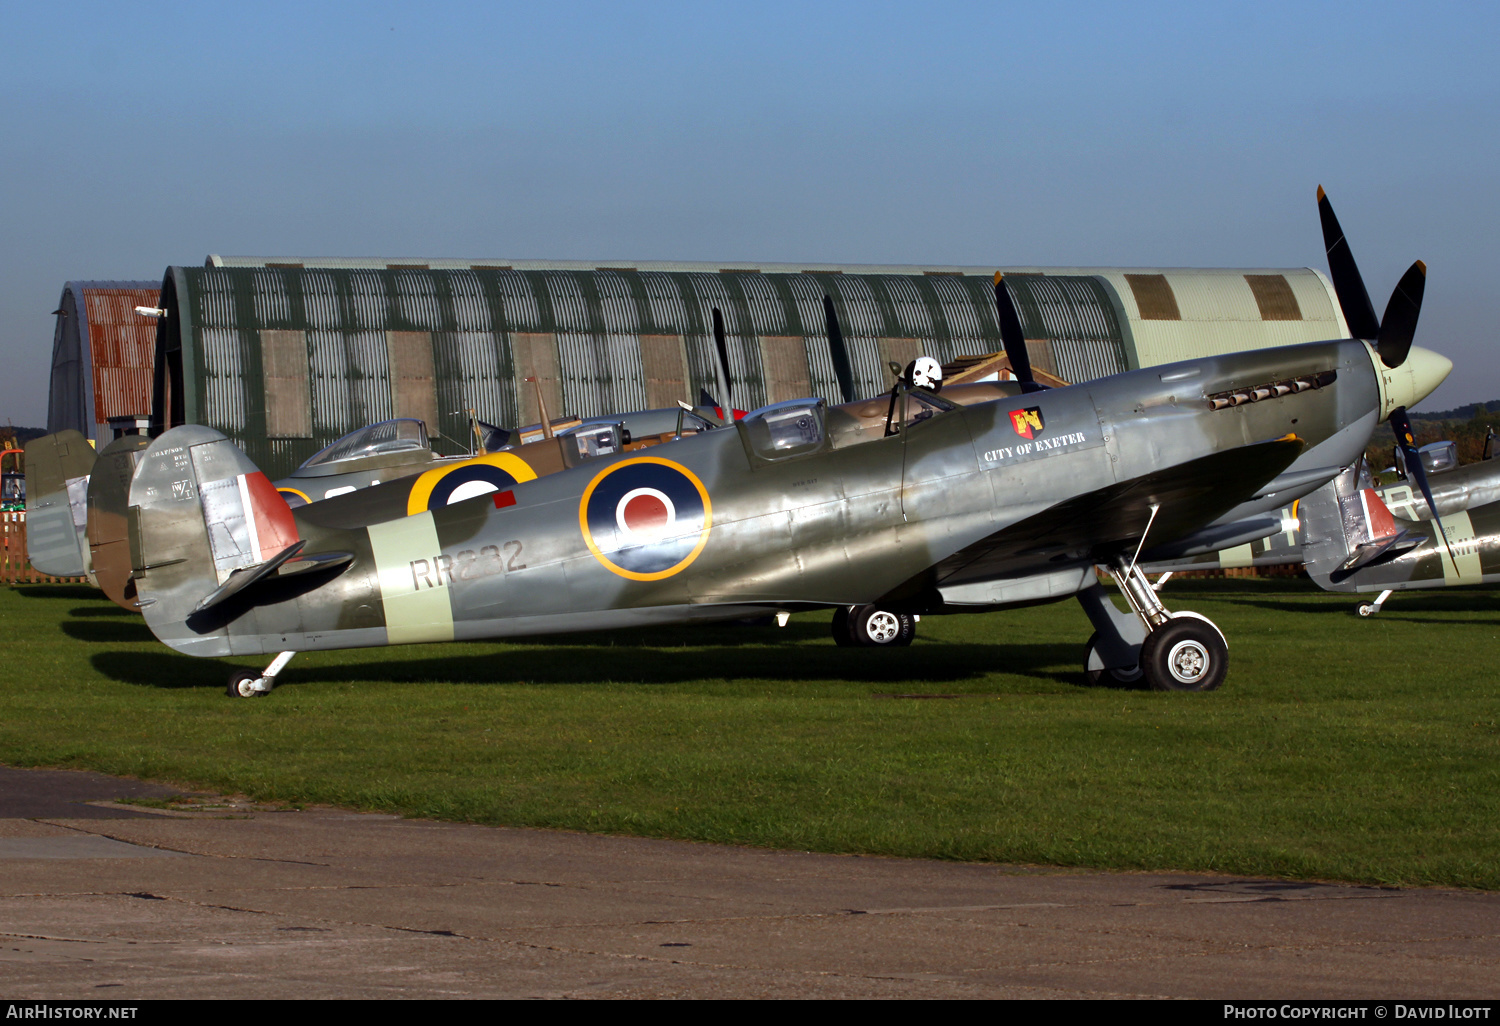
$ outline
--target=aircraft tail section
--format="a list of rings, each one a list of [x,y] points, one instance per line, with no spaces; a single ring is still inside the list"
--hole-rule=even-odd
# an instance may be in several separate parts
[[[1423,536],[1413,536],[1404,531],[1368,480],[1361,463],[1347,469],[1331,482],[1300,500],[1297,509],[1306,569],[1310,577],[1326,590],[1353,590],[1352,575],[1361,568],[1391,559],[1420,543]]]
[[[200,614],[285,565],[300,549],[297,524],[284,498],[247,456],[218,431],[190,424],[164,433],[143,452],[130,484],[125,528],[138,605],[155,636],[178,651],[204,656],[229,654],[232,650],[227,628],[217,620],[204,621]]]
[[[25,445],[26,509],[28,559],[37,570],[53,576],[82,576],[88,573],[87,549],[84,538],[88,481],[96,460],[94,448],[80,432],[71,429],[31,440]]]
[[[133,612],[138,611],[130,554],[130,539],[128,529],[129,490],[137,466],[151,439],[142,435],[126,435],[112,442],[102,450],[90,476],[87,489],[86,541],[91,572],[97,585],[115,603]]]

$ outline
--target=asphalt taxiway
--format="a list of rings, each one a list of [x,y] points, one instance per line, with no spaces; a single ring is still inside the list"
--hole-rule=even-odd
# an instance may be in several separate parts
[[[172,789],[93,774],[0,768],[0,997],[19,999],[526,997],[887,997],[1494,998],[1500,991],[1500,894],[1422,889],[1408,890],[1185,874],[1105,873],[772,851],[690,843],[439,823],[321,808],[291,811],[201,795],[181,808],[156,809],[117,800],[168,797]]]

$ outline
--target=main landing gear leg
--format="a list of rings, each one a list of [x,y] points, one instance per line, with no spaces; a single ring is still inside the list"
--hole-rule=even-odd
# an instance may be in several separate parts
[[[1132,670],[1154,690],[1203,691],[1215,689],[1222,683],[1227,669],[1227,643],[1218,628],[1206,618],[1191,612],[1172,613],[1162,603],[1141,569],[1120,559],[1109,569],[1135,616],[1129,617],[1116,611],[1101,588],[1091,588],[1079,594],[1087,612],[1091,605],[1083,596],[1093,591],[1103,609],[1089,614],[1096,628],[1087,657],[1086,671],[1092,681],[1130,682]],[[1105,623],[1115,625],[1122,642],[1144,636],[1135,652],[1137,661],[1133,668],[1125,666],[1116,641],[1106,636]],[[1133,620],[1131,635],[1124,635],[1119,626],[1120,620]]]
[[[246,671],[238,671],[230,677],[226,691],[230,697],[254,697],[268,695],[276,685],[276,677],[297,652],[286,651],[279,654],[260,676]]]
[[[1393,592],[1391,589],[1381,591],[1374,603],[1360,603],[1355,609],[1361,617],[1367,617],[1380,612],[1383,605]]]
[[[1166,608],[1139,567],[1122,559],[1110,566],[1110,571],[1147,634],[1140,651],[1140,671],[1153,690],[1182,691],[1204,691],[1216,689],[1222,682],[1227,670],[1227,643],[1216,625],[1201,615],[1189,612],[1173,613]]]

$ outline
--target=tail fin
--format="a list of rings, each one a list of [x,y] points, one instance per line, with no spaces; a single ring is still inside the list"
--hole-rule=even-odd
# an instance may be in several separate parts
[[[28,559],[37,570],[53,576],[81,576],[88,573],[87,550],[84,538],[88,481],[96,460],[94,448],[80,432],[71,429],[31,440],[25,446],[25,461]]]
[[[130,485],[126,528],[138,604],[154,634],[176,650],[195,655],[211,656],[231,653],[230,637],[223,623],[188,622],[212,600],[238,571],[256,572],[298,544],[297,525],[287,503],[264,474],[220,432],[190,424],[164,433],[145,450]]]
[[[1331,482],[1300,500],[1298,514],[1306,569],[1310,577],[1325,590],[1354,590],[1355,584],[1345,584],[1358,569],[1393,558],[1424,540],[1401,530],[1390,511],[1362,473],[1362,463],[1346,469]]]
[[[136,469],[152,439],[142,435],[126,435],[110,443],[100,453],[88,483],[86,535],[91,571],[96,582],[107,597],[124,608],[137,612],[128,523],[129,491]]]

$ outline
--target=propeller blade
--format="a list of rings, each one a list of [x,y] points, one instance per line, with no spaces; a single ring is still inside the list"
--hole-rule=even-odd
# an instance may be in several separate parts
[[[1380,322],[1376,320],[1374,309],[1352,253],[1326,193],[1320,184],[1318,188],[1318,204],[1330,274],[1343,314],[1352,337],[1367,340],[1377,339],[1380,331]]]
[[[823,302],[831,358],[844,403],[853,403],[856,399],[854,389],[851,363],[831,297],[825,293]]]
[[[729,364],[725,331],[721,311],[717,308],[713,308],[712,313],[719,384],[724,396],[724,409],[727,410],[733,407],[733,398],[730,383]],[[720,416],[725,423],[729,422],[728,416]]]
[[[1416,481],[1426,502],[1433,521],[1437,526],[1450,559],[1453,563],[1456,576],[1462,576],[1431,492],[1425,470],[1415,443],[1410,421],[1405,407],[1398,407],[1390,414],[1389,421],[1396,435],[1397,444],[1403,451],[1407,473]]]
[[[995,277],[995,292],[998,317],[1003,345],[1013,373],[1026,393],[1043,390],[1047,387],[1038,383],[1034,379],[1025,342],[1024,331],[1012,297],[1002,275],[997,273]]]
[[[1378,334],[1377,351],[1383,363],[1393,369],[1405,362],[1412,344],[1425,289],[1426,267],[1423,261],[1417,260],[1399,281],[1388,303]]]

